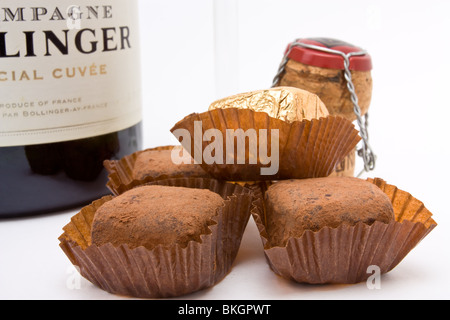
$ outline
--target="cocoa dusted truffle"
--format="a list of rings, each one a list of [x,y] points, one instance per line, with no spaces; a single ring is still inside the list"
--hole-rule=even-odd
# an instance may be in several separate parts
[[[306,230],[315,232],[325,227],[335,228],[342,224],[355,225],[360,222],[370,225],[377,221],[388,223],[394,220],[393,206],[388,196],[375,185],[360,179],[349,177],[330,177],[324,178],[280,181],[270,187],[267,192],[265,197],[267,212],[266,216],[267,220],[266,225],[268,236],[273,246],[285,246],[289,238],[300,238]]]
[[[133,169],[133,176],[135,179],[142,180],[149,176],[154,177],[165,175],[172,177],[176,176],[208,178],[210,176],[197,164],[175,164],[172,160],[171,156],[172,150],[148,150],[140,153],[137,157]]]
[[[185,248],[190,240],[200,241],[200,235],[209,233],[208,226],[214,223],[211,218],[217,214],[218,210],[224,203],[222,197],[216,193],[209,190],[179,187],[160,186],[154,185],[139,187],[126,192],[103,204],[97,211],[94,218],[91,232],[92,244],[99,246],[109,243],[115,246],[126,244],[130,249],[142,246],[150,250],[159,245],[166,247],[177,244]]]

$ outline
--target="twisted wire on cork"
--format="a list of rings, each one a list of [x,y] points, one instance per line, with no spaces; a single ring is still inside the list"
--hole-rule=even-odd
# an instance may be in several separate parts
[[[376,156],[374,153],[372,148],[369,143],[368,126],[368,112],[364,117],[361,115],[361,111],[358,99],[352,79],[350,68],[350,58],[353,56],[362,56],[368,53],[364,50],[356,52],[346,53],[336,50],[324,47],[299,42],[300,39],[296,39],[289,47],[280,65],[277,73],[273,80],[272,87],[276,87],[280,81],[282,75],[289,60],[289,55],[295,47],[301,47],[333,54],[341,56],[344,61],[344,77],[347,83],[347,87],[354,107],[354,112],[356,116],[356,120],[360,130],[360,135],[362,139],[362,146],[358,151],[358,155],[364,160],[364,168],[358,175],[359,178],[364,172],[368,172],[375,169],[376,161]]]

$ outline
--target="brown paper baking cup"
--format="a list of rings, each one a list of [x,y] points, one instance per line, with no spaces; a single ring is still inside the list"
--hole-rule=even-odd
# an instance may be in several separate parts
[[[373,274],[368,272],[368,267],[377,266],[382,274],[389,272],[399,264],[413,248],[438,225],[432,218],[432,213],[426,209],[423,203],[413,197],[408,193],[388,184],[384,180],[376,178],[367,180],[376,185],[389,196],[394,207],[395,221],[388,224],[377,222],[371,225],[360,223],[354,226],[344,224],[334,229],[326,227],[317,232],[307,231],[299,238],[290,238],[285,247],[272,247],[265,226],[265,216],[259,212],[252,215],[258,227],[264,247],[265,254],[270,267],[277,274],[285,278],[302,283],[319,284],[331,283],[342,284],[349,284],[358,283],[366,280]]]
[[[119,160],[108,160],[103,163],[109,173],[107,185],[108,189],[115,195],[119,195],[136,187],[144,185],[155,181],[171,179],[188,178],[181,176],[171,176],[165,175],[149,176],[144,179],[135,179],[133,176],[133,169],[136,159],[141,152],[145,152],[146,150],[134,153]],[[230,183],[236,184],[249,189],[254,193],[254,197],[263,200],[265,189],[266,191],[271,181],[257,182],[259,181],[227,181]],[[172,150],[175,146],[165,146],[163,147],[154,148],[149,150]],[[206,177],[191,177],[194,178],[208,178]],[[263,202],[256,202],[260,205]]]
[[[213,286],[227,275],[231,269],[239,248],[244,231],[252,211],[258,209],[252,204],[253,196],[251,191],[238,185],[230,184],[212,179],[190,178],[172,179],[151,182],[150,185],[161,185],[208,189],[221,195],[224,199],[224,205],[216,216],[212,219],[208,234],[200,235],[201,242],[192,241],[184,248],[177,244],[170,247],[159,246],[152,250],[141,247],[131,249],[126,245],[115,247],[110,244],[99,247],[91,244],[91,228],[96,210],[104,203],[111,200],[114,196],[107,196],[85,207],[63,228],[64,232],[60,237],[60,246],[72,263],[79,268],[81,275],[100,288],[110,293],[141,298],[160,298],[180,296]]]
[[[171,150],[176,146],[159,146],[161,147],[152,148],[136,152],[130,155],[125,156],[119,160],[105,160],[103,164],[108,173],[108,181],[106,185],[112,192],[113,194],[117,195],[136,186],[153,181],[175,178],[184,178],[188,177],[201,178],[209,178],[209,176],[206,172],[202,175],[198,176],[194,174],[188,176],[184,176],[180,174],[170,175],[163,173],[156,175],[150,175],[143,179],[136,179],[133,175],[133,170],[137,159],[140,154],[150,151]]]
[[[191,114],[176,124],[170,131],[176,135],[180,128],[189,133],[190,141],[181,141],[185,149],[191,152],[191,156],[202,155],[211,143],[211,141],[202,141],[201,146],[198,140],[199,133],[195,129],[195,122],[201,122],[202,127],[201,138],[209,129],[215,129],[221,132],[223,139],[222,149],[223,153],[222,165],[216,162],[208,165],[205,161],[199,162],[204,170],[214,178],[231,181],[258,181],[297,178],[296,179],[320,177],[326,177],[332,172],[337,163],[343,160],[354,148],[360,140],[358,132],[350,121],[340,117],[330,117],[310,120],[296,121],[290,123],[274,118],[263,112],[256,112],[246,109],[229,108],[227,109],[218,109],[199,114]],[[250,129],[255,130],[258,135],[258,155],[250,154],[248,139],[246,139],[245,164],[227,163],[226,154],[226,144],[227,130],[237,130],[241,129],[246,132]],[[261,168],[266,168],[271,166],[263,163],[260,157],[261,141],[267,146],[267,155],[273,155],[271,148],[271,130],[278,130],[279,136],[279,159],[273,159],[279,161],[279,169],[277,173],[272,175],[261,175]],[[237,159],[237,141],[234,145],[234,159]],[[250,164],[249,159],[257,159],[257,164]],[[266,135],[258,133],[265,128],[267,131]]]

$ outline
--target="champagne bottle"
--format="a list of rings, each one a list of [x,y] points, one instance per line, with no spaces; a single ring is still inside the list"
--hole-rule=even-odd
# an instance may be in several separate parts
[[[75,2],[66,0],[33,1],[29,0],[3,0],[0,4],[0,218],[50,213],[83,205],[108,193],[103,161],[107,159],[117,159],[141,149],[141,136],[142,122],[138,17],[138,0],[106,0],[101,2],[90,0],[79,0]]]

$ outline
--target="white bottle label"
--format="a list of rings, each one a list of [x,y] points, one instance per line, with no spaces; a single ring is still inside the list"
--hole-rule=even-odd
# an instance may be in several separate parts
[[[123,130],[142,121],[140,74],[140,57],[137,0],[105,0],[100,2],[95,0],[52,0],[40,1],[18,0],[2,0],[0,4],[0,147],[39,144],[73,140],[97,136]]]

